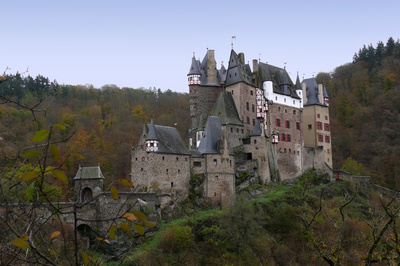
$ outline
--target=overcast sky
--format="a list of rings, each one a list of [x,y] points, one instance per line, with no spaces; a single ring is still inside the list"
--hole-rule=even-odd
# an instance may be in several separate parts
[[[184,1],[110,1],[87,1],[83,0],[55,1],[28,1],[8,0],[1,3],[0,74],[9,68],[6,73],[11,74],[28,71],[25,75],[35,76],[40,74],[61,84],[93,84],[97,89],[106,84],[114,84],[120,87],[156,87],[164,91],[168,89],[187,93],[187,76],[194,51],[197,58],[203,59],[207,48],[215,50],[217,69],[221,67],[221,61],[227,62],[230,55],[232,36],[236,36],[233,49],[238,53],[244,52],[246,62],[260,57],[261,61],[280,67],[286,62],[287,70],[295,82],[297,70],[301,77],[311,77],[319,72],[331,72],[336,67],[351,61],[354,54],[365,44],[371,43],[375,46],[378,41],[386,42],[389,37],[399,39],[400,11],[400,0],[360,1],[356,0],[336,1],[227,1],[220,0]]]

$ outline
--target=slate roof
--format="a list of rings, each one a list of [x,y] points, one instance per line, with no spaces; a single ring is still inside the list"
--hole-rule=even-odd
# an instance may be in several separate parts
[[[200,115],[197,127],[198,130],[203,131],[205,127],[207,119],[203,117],[205,116],[202,114],[200,114]]]
[[[153,119],[151,119],[151,123],[149,124],[148,125],[149,132],[148,132],[146,140],[157,140],[156,133],[155,135],[155,130],[154,126]]]
[[[273,92],[275,93],[282,94],[290,96],[293,98],[301,99],[300,98],[295,91],[296,88],[290,77],[285,69],[274,66],[264,63],[260,62],[258,65],[258,75],[260,87],[266,81],[273,81]]]
[[[324,85],[323,92],[323,97],[325,98],[329,98],[328,94],[327,93],[326,87]]]
[[[204,132],[204,136],[201,141],[199,145],[198,150],[201,154],[213,154],[220,153],[220,142],[222,134],[222,127],[221,122],[219,117],[215,116],[210,116],[208,119],[206,127]]]
[[[302,87],[300,82],[298,72],[297,75],[295,87],[296,90],[302,90]]]
[[[197,60],[196,59],[194,55],[193,54],[191,66],[189,71],[188,75],[197,74],[201,74],[200,69],[200,62]]]
[[[150,134],[150,128],[153,127],[155,134],[155,140],[158,140],[158,153],[175,154],[187,155],[190,154],[176,128],[172,127],[164,126],[157,125],[147,124],[148,134]]]
[[[315,79],[316,78],[310,78],[306,79],[302,79],[304,80],[301,82],[306,84],[306,91],[307,103],[303,105],[311,105],[316,104],[321,105],[325,105],[325,103],[320,103],[318,95],[319,94],[318,89],[318,85]],[[324,95],[326,91],[324,87]]]
[[[85,179],[104,179],[104,177],[100,168],[100,166],[88,167],[82,167],[80,166],[75,177],[74,176],[74,180]]]
[[[232,48],[231,53],[225,82],[227,86],[228,85],[233,84],[239,82],[243,82],[252,86],[255,87],[255,85],[252,79],[252,75],[251,70],[249,65],[242,62],[240,58]]]
[[[203,158],[204,156],[196,149],[189,149],[190,155],[191,153],[192,158]]]
[[[218,116],[222,125],[227,125],[227,124],[244,126],[240,118],[232,95],[231,92],[221,92],[216,100],[216,101],[210,113],[211,113],[212,116]]]
[[[258,119],[256,119],[255,125],[253,130],[251,134],[251,136],[261,136],[262,131],[261,128],[260,120]]]

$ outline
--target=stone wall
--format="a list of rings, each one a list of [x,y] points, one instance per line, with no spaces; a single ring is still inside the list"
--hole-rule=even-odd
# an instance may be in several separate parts
[[[275,145],[277,162],[280,175],[282,180],[293,177],[302,172],[302,155],[303,137],[301,128],[302,120],[302,110],[298,108],[288,106],[279,104],[275,104],[270,102],[269,105],[268,119],[269,125],[268,133],[270,137],[274,130],[279,136],[278,144]],[[284,134],[285,138],[284,140],[282,134]]]
[[[207,118],[211,111],[211,110],[215,103],[217,98],[221,91],[221,86],[203,86],[197,85],[195,86],[189,86],[190,109],[191,123],[191,128],[197,128],[198,122],[199,124],[200,114]]]

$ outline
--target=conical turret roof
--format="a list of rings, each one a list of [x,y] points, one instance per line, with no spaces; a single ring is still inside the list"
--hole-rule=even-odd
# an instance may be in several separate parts
[[[156,132],[154,126],[153,119],[151,119],[151,123],[146,125],[148,125],[148,127],[149,131],[146,140],[157,140]]]
[[[199,74],[201,74],[200,70],[199,63],[196,59],[194,55],[193,54],[191,66],[189,71],[188,75]]]

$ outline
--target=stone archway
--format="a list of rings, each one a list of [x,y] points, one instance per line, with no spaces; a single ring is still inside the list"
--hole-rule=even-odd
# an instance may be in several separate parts
[[[88,187],[87,187],[83,189],[82,188],[81,197],[81,201],[83,202],[87,202],[93,199],[93,194],[92,190]]]
[[[83,247],[87,249],[90,247],[90,243],[95,239],[94,233],[91,228],[91,227],[86,224],[80,224],[77,228],[77,230],[80,236],[81,236]]]

